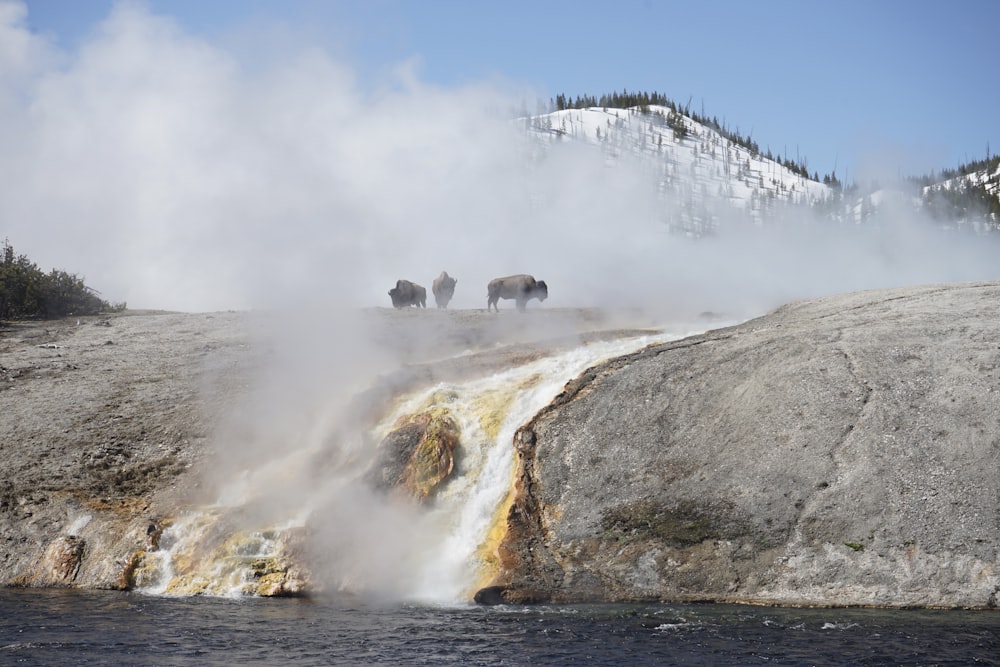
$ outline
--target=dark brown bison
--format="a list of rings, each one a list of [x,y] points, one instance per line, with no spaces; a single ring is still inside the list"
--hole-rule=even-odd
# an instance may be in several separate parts
[[[391,299],[394,308],[400,309],[411,306],[426,307],[426,289],[423,287],[410,281],[399,279],[394,288],[390,289],[388,293]]]
[[[491,280],[488,285],[488,311],[492,308],[499,310],[497,304],[499,299],[514,299],[518,310],[524,311],[527,303],[532,298],[536,298],[540,301],[544,301],[548,295],[547,284],[543,281],[536,281],[533,276],[525,274],[519,274]]]
[[[432,289],[437,308],[447,308],[448,304],[453,297],[457,279],[450,276],[445,270],[432,282]]]

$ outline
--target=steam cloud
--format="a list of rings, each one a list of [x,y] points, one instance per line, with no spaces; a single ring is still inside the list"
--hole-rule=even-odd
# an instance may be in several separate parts
[[[254,399],[267,408],[227,435],[244,465],[268,451],[314,445],[331,435],[315,425],[344,416],[324,414],[330,405],[344,405],[359,379],[392,363],[365,348],[366,333],[343,313],[361,307],[390,306],[386,291],[401,277],[426,285],[443,269],[460,279],[451,308],[485,308],[487,280],[524,271],[548,282],[551,297],[544,307],[630,306],[663,316],[711,310],[739,317],[759,314],[788,300],[842,291],[914,283],[998,278],[994,244],[953,234],[944,238],[904,206],[868,228],[826,225],[799,217],[759,228],[725,220],[716,236],[695,241],[668,234],[656,209],[663,206],[645,169],[624,159],[610,170],[599,152],[561,144],[540,161],[531,161],[531,143],[508,115],[521,98],[491,85],[441,89],[421,82],[405,62],[394,81],[373,91],[325,52],[307,49],[250,64],[137,5],[120,4],[77,51],[68,54],[28,29],[24,5],[0,0],[0,122],[1,234],[40,266],[77,272],[106,299],[133,307],[183,310],[278,309],[304,318],[282,326],[297,337],[280,348]],[[355,508],[339,503],[332,535],[348,535],[374,554],[373,542],[393,532],[373,505],[354,522]],[[372,539],[362,538],[365,521],[383,526]]]
[[[168,18],[151,15],[139,5],[119,4],[77,52],[65,53],[27,29],[23,4],[0,4],[0,137],[5,147],[0,162],[5,189],[0,208],[7,238],[40,265],[78,272],[107,298],[133,306],[187,310],[241,309],[293,304],[389,305],[386,290],[401,276],[427,285],[443,269],[460,279],[453,307],[482,307],[489,278],[524,271],[549,282],[552,306],[587,306],[621,302],[654,307],[678,301],[729,312],[771,307],[789,298],[904,282],[993,277],[993,263],[967,247],[913,247],[914,225],[895,225],[899,238],[819,229],[784,234],[730,235],[697,244],[663,234],[650,181],[624,164],[609,170],[596,152],[565,149],[526,171],[528,145],[506,114],[518,104],[508,92],[487,85],[445,90],[421,83],[404,62],[396,79],[378,91],[362,90],[351,71],[320,50],[307,50],[248,65],[221,47],[189,35]]]

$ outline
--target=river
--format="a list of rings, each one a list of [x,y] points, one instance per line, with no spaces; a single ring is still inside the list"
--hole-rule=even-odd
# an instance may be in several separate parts
[[[58,666],[63,665],[164,665],[211,667],[258,665],[697,665],[1000,665],[1000,618],[995,611],[828,609],[791,609],[702,604],[607,605],[509,607],[378,605],[339,595],[292,599],[147,596],[140,593],[38,589],[0,589],[0,665]]]

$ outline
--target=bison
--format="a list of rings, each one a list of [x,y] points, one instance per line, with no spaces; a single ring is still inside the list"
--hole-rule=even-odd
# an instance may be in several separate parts
[[[394,288],[390,289],[388,293],[391,299],[394,308],[399,309],[411,306],[426,307],[426,290],[424,287],[407,280],[399,279]]]
[[[432,289],[437,308],[447,308],[448,304],[453,297],[457,279],[450,276],[445,270],[432,282]]]
[[[499,310],[497,303],[500,298],[507,299],[515,299],[518,311],[524,311],[527,303],[532,298],[536,298],[540,301],[544,301],[548,295],[547,284],[543,281],[536,281],[533,276],[525,274],[520,274],[491,280],[488,285],[488,312],[492,308]]]

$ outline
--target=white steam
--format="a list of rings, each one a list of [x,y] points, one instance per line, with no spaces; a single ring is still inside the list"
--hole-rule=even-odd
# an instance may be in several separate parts
[[[422,84],[408,64],[401,64],[397,78],[381,89],[359,86],[352,71],[321,51],[305,48],[248,65],[223,48],[190,35],[171,20],[132,4],[119,4],[78,51],[65,54],[26,28],[26,8],[18,2],[0,3],[0,167],[5,189],[0,205],[4,236],[42,267],[78,272],[107,299],[137,307],[189,310],[237,309],[296,304],[389,305],[386,291],[401,277],[426,285],[443,269],[460,279],[453,307],[483,307],[489,278],[526,271],[550,284],[550,306],[643,305],[668,310],[671,303],[700,303],[702,308],[736,313],[776,305],[785,299],[901,282],[993,277],[992,264],[969,263],[965,248],[934,243],[932,256],[884,255],[884,250],[911,244],[912,225],[893,226],[891,238],[808,225],[794,234],[748,235],[738,230],[708,242],[696,243],[665,235],[651,177],[622,159],[610,169],[599,152],[563,146],[529,169],[528,141],[507,114],[521,102],[490,85],[443,89]]]

